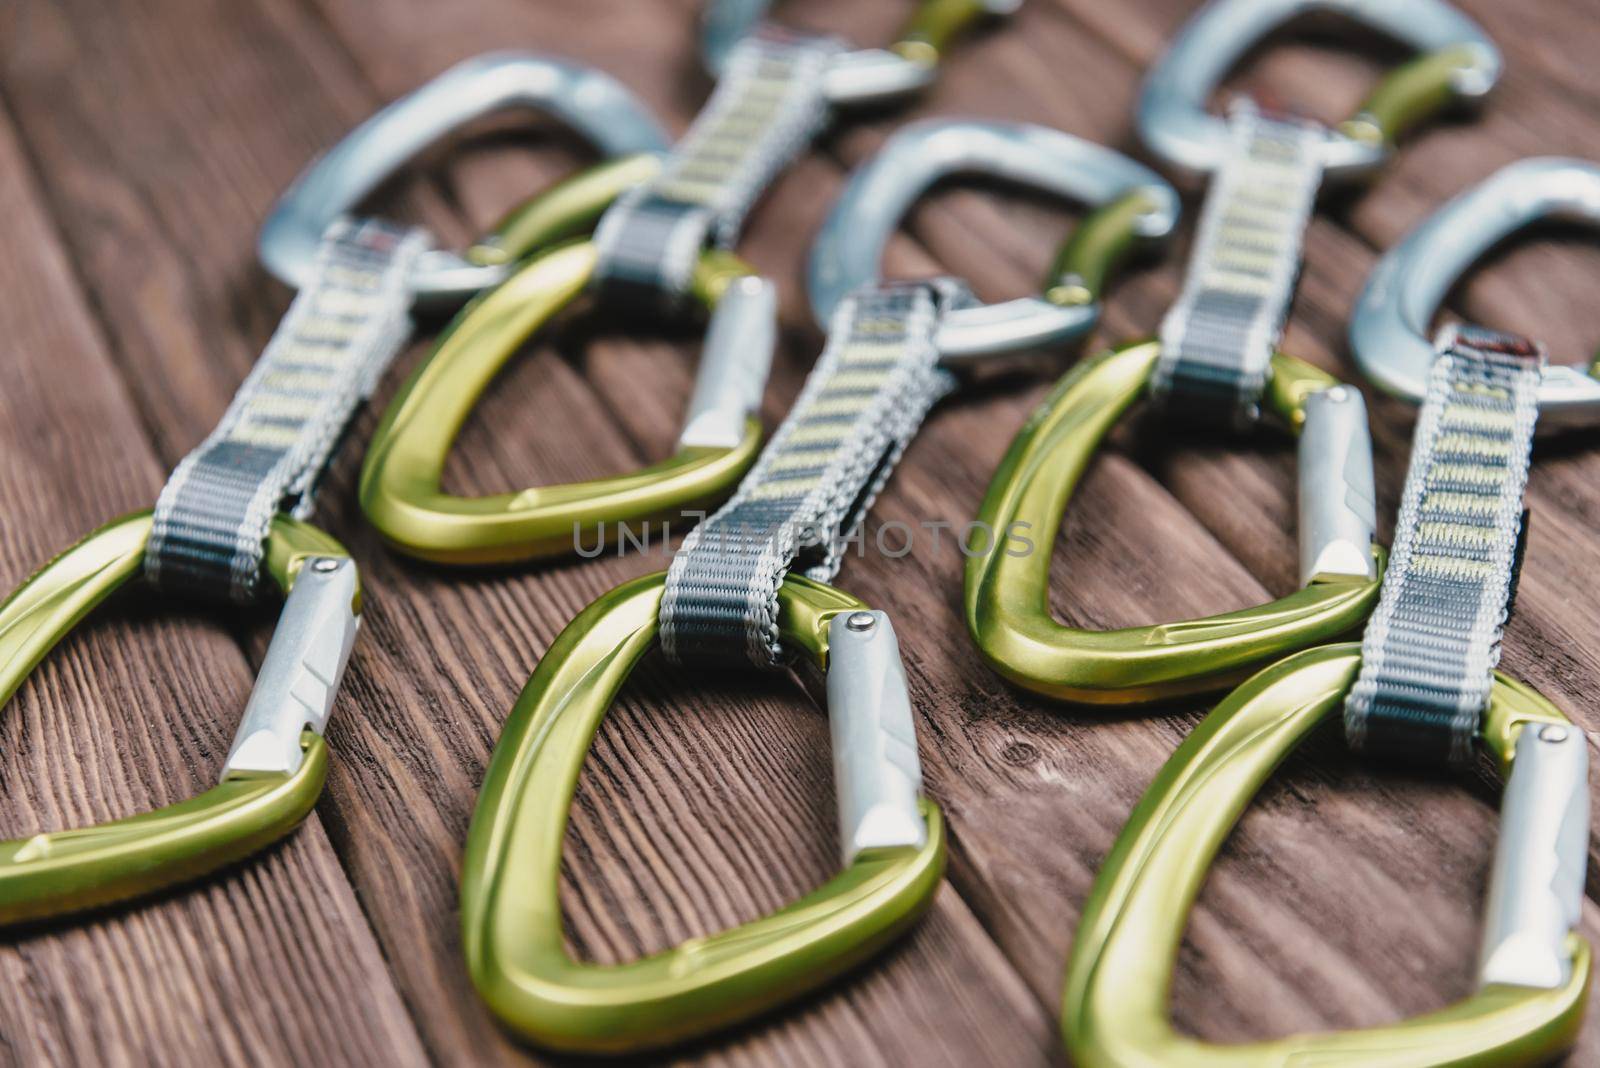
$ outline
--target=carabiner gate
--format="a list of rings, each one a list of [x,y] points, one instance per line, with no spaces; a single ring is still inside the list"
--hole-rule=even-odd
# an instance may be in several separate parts
[[[568,183],[560,200],[545,200],[539,213],[513,212],[484,243],[465,256],[441,249],[423,254],[411,282],[417,308],[448,311],[506,278],[513,260],[549,242],[581,232],[621,192],[654,173],[668,141],[660,125],[626,88],[607,74],[574,63],[530,53],[497,52],[466,60],[374,114],[308,167],[282,195],[264,222],[259,237],[259,258],[281,282],[298,289],[309,274],[324,231],[424,149],[461,126],[498,111],[519,107],[547,112],[580,134],[613,161],[585,171],[581,182]]]
[[[328,757],[322,737],[359,623],[360,595],[356,567],[340,544],[316,528],[280,515],[272,519],[263,565],[285,596],[285,605],[217,786],[192,799],[142,814],[82,829],[42,833],[0,844],[0,925],[10,925],[111,904],[192,880],[248,856],[292,831],[312,809],[326,777]],[[60,555],[0,604],[0,705],[9,700],[51,648],[108,596],[141,574],[153,517],[147,510],[113,521]]]
[[[943,53],[956,36],[983,15],[1007,15],[1018,9],[1022,0],[920,0],[915,13],[890,47],[861,49],[840,53],[832,62],[824,75],[825,94],[831,105],[842,106],[888,102],[922,89],[933,82]],[[773,0],[711,0],[703,12],[701,46],[704,64],[711,73],[719,75],[735,45],[762,23]]]
[[[1330,133],[1324,148],[1323,171],[1334,177],[1360,176],[1383,162],[1399,135],[1454,100],[1483,97],[1497,80],[1502,66],[1499,52],[1477,24],[1442,0],[1210,0],[1181,30],[1146,78],[1138,107],[1138,124],[1142,140],[1170,164],[1194,171],[1211,171],[1221,162],[1230,141],[1225,121],[1206,110],[1207,101],[1225,74],[1252,45],[1276,27],[1298,16],[1321,10],[1344,15],[1413,47],[1422,55],[1390,73],[1369,96],[1354,116]]]
[[[938,807],[918,799],[920,780],[912,717],[894,633],[886,617],[831,586],[790,575],[781,587],[779,625],[785,645],[826,673],[844,870],[820,888],[767,917],[626,964],[608,965],[577,963],[565,950],[558,893],[562,842],[577,778],[595,732],[631,670],[655,644],[665,572],[631,581],[597,600],[566,627],[541,660],[508,719],[489,766],[468,836],[461,885],[462,935],[473,984],[498,1018],[519,1034],[550,1049],[589,1053],[624,1052],[665,1046],[770,1009],[864,961],[904,931],[931,903],[945,868],[945,835]]]
[[[1355,304],[1349,334],[1352,351],[1363,372],[1385,390],[1416,403],[1422,400],[1435,351],[1429,338],[1432,320],[1447,293],[1466,269],[1502,239],[1543,219],[1558,219],[1600,228],[1600,165],[1576,159],[1532,158],[1514,162],[1445,204],[1382,257]],[[1586,367],[1552,364],[1545,368],[1539,391],[1540,424],[1558,426],[1591,425],[1600,415],[1600,363]]]
[[[1360,669],[1361,645],[1343,644],[1304,651],[1259,673],[1223,700],[1185,740],[1148,789],[1108,855],[1083,913],[1068,967],[1063,1002],[1063,1032],[1073,1059],[1086,1068],[1121,1068],[1157,1064],[1174,1068],[1280,1068],[1296,1064],[1368,1064],[1396,1068],[1544,1063],[1574,1042],[1585,1005],[1591,966],[1591,948],[1575,931],[1581,907],[1588,841],[1587,744],[1583,732],[1537,692],[1497,672],[1479,738],[1507,777],[1476,993],[1449,1007],[1399,1023],[1347,1032],[1296,1035],[1243,1045],[1216,1046],[1176,1034],[1167,1019],[1172,969],[1190,910],[1218,850],[1256,792],[1293,749],[1342,704]]]

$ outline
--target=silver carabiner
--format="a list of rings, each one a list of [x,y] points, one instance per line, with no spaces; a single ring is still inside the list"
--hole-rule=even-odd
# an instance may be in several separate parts
[[[515,107],[545,111],[583,136],[608,157],[665,150],[669,141],[663,129],[631,92],[609,75],[579,64],[524,52],[493,52],[464,61],[374,114],[308,167],[281,196],[262,226],[258,244],[260,260],[279,280],[297,289],[307,276],[326,226],[351,209],[418,153],[453,130],[488,114]],[[420,309],[450,309],[507,277],[510,264],[479,265],[450,250],[425,252],[410,282]]]
[[[1138,106],[1137,124],[1143,142],[1171,165],[1199,172],[1210,172],[1222,162],[1230,143],[1226,120],[1207,111],[1207,102],[1223,77],[1254,43],[1278,26],[1304,14],[1322,11],[1340,14],[1409,45],[1424,55],[1460,53],[1441,73],[1456,98],[1483,97],[1498,79],[1502,57],[1481,28],[1472,20],[1442,0],[1211,0],[1184,25],[1168,49],[1146,75]],[[1369,120],[1380,95],[1375,94],[1354,124],[1373,136],[1356,137],[1345,131],[1331,130],[1324,149],[1323,170],[1331,177],[1350,177],[1369,170],[1384,160],[1394,129],[1418,117],[1409,113],[1417,98],[1406,92],[1411,86],[1393,86],[1386,102],[1396,105],[1394,114],[1377,123]]]
[[[933,183],[951,175],[968,173],[987,176],[1099,206],[1132,194],[1143,194],[1148,204],[1133,221],[1133,232],[1139,239],[1162,239],[1176,227],[1180,209],[1177,194],[1159,174],[1115,151],[1056,130],[1030,124],[971,120],[924,120],[899,129],[870,161],[855,170],[817,235],[808,264],[807,285],[814,318],[825,330],[835,307],[852,290],[879,277],[882,252],[904,213]],[[1043,297],[1031,296],[947,312],[935,340],[947,365],[1069,340],[1090,331],[1098,318],[1098,302],[1059,303]]]
[[[1372,273],[1354,307],[1349,333],[1353,353],[1363,372],[1383,389],[1419,404],[1423,397],[1435,351],[1429,331],[1436,311],[1463,271],[1503,238],[1542,219],[1564,219],[1600,228],[1600,165],[1582,160],[1547,157],[1516,161],[1447,203],[1384,255]],[[1582,367],[1551,364],[1546,367],[1539,391],[1540,425],[1592,424],[1600,415],[1600,381]]]
[[[840,53],[829,66],[824,78],[825,96],[831,104],[845,106],[885,102],[924,89],[936,76],[935,64],[928,55],[910,56],[910,38],[891,48],[867,48]],[[774,0],[710,0],[703,14],[701,48],[704,65],[714,75],[719,75],[735,45],[762,21]],[[964,5],[923,5],[930,15],[940,15],[932,29],[937,37],[952,32],[974,14],[1007,15],[1018,9],[1022,0],[965,0]]]

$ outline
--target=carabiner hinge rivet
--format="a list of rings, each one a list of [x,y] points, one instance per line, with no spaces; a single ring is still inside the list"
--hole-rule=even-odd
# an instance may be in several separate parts
[[[869,612],[858,611],[850,614],[845,621],[847,628],[852,631],[864,633],[872,630],[876,625],[876,617]]]
[[[1094,303],[1094,295],[1087,281],[1077,272],[1068,272],[1058,277],[1045,293],[1045,299],[1055,305],[1065,307],[1085,306]]]

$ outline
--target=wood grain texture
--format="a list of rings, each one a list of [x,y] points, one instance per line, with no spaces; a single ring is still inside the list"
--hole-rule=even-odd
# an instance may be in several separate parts
[[[493,47],[555,51],[612,71],[681,132],[710,87],[693,58],[695,2],[513,0],[20,0],[0,12],[0,323],[9,346],[0,368],[0,585],[8,586],[97,522],[152,500],[164,472],[213,425],[289,298],[253,261],[253,234],[270,202],[308,158],[373,109],[462,58]],[[352,501],[359,448],[348,448],[327,483],[318,521],[357,553],[372,594],[366,624],[329,732],[334,770],[316,816],[282,847],[192,891],[0,941],[0,971],[19,994],[0,1005],[0,1063],[542,1063],[504,1036],[475,1001],[460,961],[456,893],[461,844],[498,726],[540,653],[581,606],[622,579],[664,566],[663,553],[466,575],[411,564],[383,550]],[[951,881],[916,934],[871,967],[800,1005],[679,1054],[683,1063],[953,1065],[1060,1063],[1055,1003],[1078,909],[1128,809],[1204,708],[1184,701],[1136,716],[1057,708],[1015,692],[981,666],[959,619],[960,556],[949,536],[906,557],[850,559],[839,582],[897,618],[917,710],[928,786],[953,826]],[[1379,774],[1321,742],[1290,763],[1232,839],[1196,910],[1175,986],[1178,1025],[1215,1040],[1381,1022],[1467,994],[1494,825],[1494,784]],[[827,730],[814,693],[785,680],[735,679],[707,689],[650,662],[602,728],[573,807],[562,893],[575,953],[616,961],[757,916],[825,879],[834,860]],[[202,786],[220,759],[265,642],[265,622],[234,631],[199,613],[163,617],[142,602],[108,612],[53,655],[0,719],[0,831],[14,835],[158,805]],[[1293,587],[1293,448],[1272,432],[1238,446],[1174,440],[1132,419],[1090,472],[1056,546],[1051,595],[1064,619],[1103,627],[1251,604]],[[1140,73],[1194,6],[1187,0],[1031,0],[1007,28],[972,39],[913,107],[848,118],[792,169],[753,214],[740,250],[780,284],[784,336],[764,415],[780,420],[821,342],[800,285],[805,248],[847,172],[905,118],[949,114],[1041,121],[1141,155],[1129,121]],[[1519,155],[1554,152],[1600,156],[1595,23],[1567,5],[1468,3],[1507,53],[1509,75],[1480,117],[1422,131],[1372,188],[1327,198],[1313,225],[1288,350],[1349,377],[1343,320],[1374,258],[1445,197]],[[565,322],[526,349],[469,422],[446,476],[456,490],[499,490],[623,470],[669,452],[693,377],[695,331],[646,336],[593,316]],[[1596,464],[1590,433],[1541,444],[1531,490],[1532,538],[1505,664],[1593,728],[1585,697],[1600,688]],[[957,273],[991,298],[1032,289],[1072,212],[1038,199],[956,187],[930,196],[888,251],[894,274]],[[570,137],[539,121],[499,121],[416,168],[374,205],[459,241],[587,155]],[[868,524],[969,521],[1013,432],[1048,387],[1047,377],[1016,376],[950,399],[930,418]],[[1500,256],[1452,298],[1452,312],[1540,334],[1569,359],[1590,346],[1595,243],[1565,238]],[[1330,119],[1354,103],[1394,48],[1317,31],[1288,34],[1229,84],[1275,93]],[[1178,286],[1187,240],[1116,287],[1103,324],[1109,341],[1151,334]],[[907,5],[819,0],[782,9],[795,23],[870,43],[886,39]],[[1402,480],[1412,412],[1371,392],[1385,514]],[[1600,1061],[1600,1023],[1590,1020],[1572,1064]],[[427,346],[425,335],[379,392],[382,405]]]

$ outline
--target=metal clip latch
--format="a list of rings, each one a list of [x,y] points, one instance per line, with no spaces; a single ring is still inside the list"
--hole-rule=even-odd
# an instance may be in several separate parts
[[[1500,832],[1492,869],[1479,970],[1479,986],[1498,984],[1553,989],[1568,983],[1573,961],[1566,941],[1579,922],[1586,870],[1589,815],[1587,746],[1583,732],[1576,726],[1531,721],[1523,725],[1517,738],[1511,772],[1503,793]]]
[[[294,774],[304,758],[302,735],[306,730],[323,735],[361,621],[353,609],[357,595],[356,565],[350,558],[314,557],[305,562],[288,595],[222,772],[222,780],[258,774]]]
[[[885,612],[862,610],[835,616],[830,624],[827,696],[843,865],[847,867],[864,851],[879,848],[902,847],[922,848],[928,836],[920,806],[921,774],[912,710],[895,632]]]

